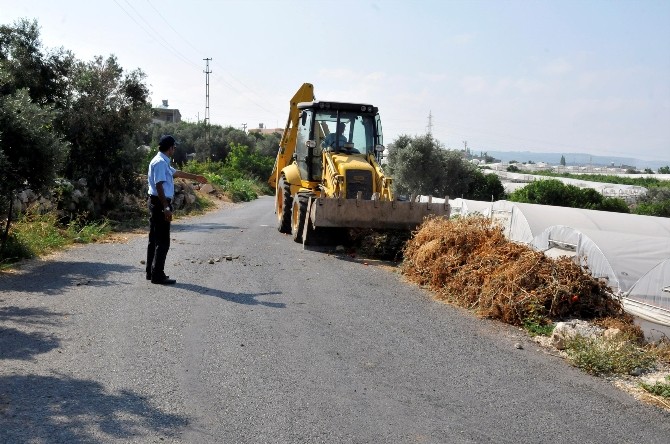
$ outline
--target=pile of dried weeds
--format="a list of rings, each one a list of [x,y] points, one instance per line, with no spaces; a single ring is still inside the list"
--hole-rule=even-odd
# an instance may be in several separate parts
[[[418,230],[406,245],[404,253],[403,273],[409,280],[432,289],[438,298],[475,311],[481,315],[515,325],[522,325],[526,322],[546,323],[568,318],[591,319],[611,317],[625,319],[624,324],[632,323],[632,318],[625,314],[619,301],[611,295],[609,288],[602,282],[592,277],[568,258],[552,259],[526,246],[513,243],[506,239],[501,228],[493,224],[489,219],[481,217],[467,217],[449,220],[429,218]]]

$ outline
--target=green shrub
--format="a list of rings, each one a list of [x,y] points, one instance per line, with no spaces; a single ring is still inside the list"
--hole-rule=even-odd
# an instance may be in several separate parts
[[[523,328],[532,336],[550,336],[552,333],[555,326],[554,324],[549,324],[543,323],[538,320],[532,319],[526,319],[523,324]]]
[[[257,188],[253,181],[246,179],[234,179],[234,180],[224,183],[223,186],[224,191],[229,195],[234,202],[238,202],[242,201],[247,202],[258,198]]]
[[[670,217],[670,200],[664,200],[666,201],[649,203],[645,202],[641,203],[635,207],[634,212],[635,214],[662,217]]]
[[[654,355],[637,346],[637,342],[634,338],[623,335],[610,339],[601,337],[597,338],[586,338],[579,335],[566,341],[566,350],[569,359],[575,366],[595,375],[606,374],[628,374],[635,369],[648,369],[653,367],[657,361]]]
[[[657,382],[653,384],[644,383],[644,382],[640,383],[641,387],[648,392],[654,395],[670,399],[670,374],[665,378],[667,382]]]

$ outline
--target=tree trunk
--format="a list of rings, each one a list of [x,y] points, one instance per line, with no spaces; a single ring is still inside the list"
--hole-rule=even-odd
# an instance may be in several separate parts
[[[0,248],[0,257],[4,252],[6,243],[8,238],[8,234],[11,222],[12,215],[13,211],[13,194],[14,193],[10,192],[9,204],[9,208],[6,225],[1,237]]]

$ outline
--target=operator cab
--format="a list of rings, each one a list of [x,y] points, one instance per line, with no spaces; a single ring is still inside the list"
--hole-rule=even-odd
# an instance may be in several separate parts
[[[359,104],[336,102],[312,101],[314,102],[302,102],[297,105],[300,112],[296,149],[296,158],[302,177],[309,177],[309,180],[320,180],[322,156],[322,151],[350,155],[361,154],[365,157],[369,154],[379,157],[384,150],[381,123],[377,107],[367,104]]]

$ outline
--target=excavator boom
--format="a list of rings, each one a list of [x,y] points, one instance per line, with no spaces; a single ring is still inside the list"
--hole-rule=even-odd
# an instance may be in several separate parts
[[[279,175],[283,168],[287,166],[291,161],[295,150],[297,129],[299,114],[297,104],[301,102],[308,102],[314,100],[313,85],[309,83],[304,83],[292,98],[290,102],[290,111],[286,126],[280,142],[279,151],[271,174],[268,183],[274,188],[276,187]]]

